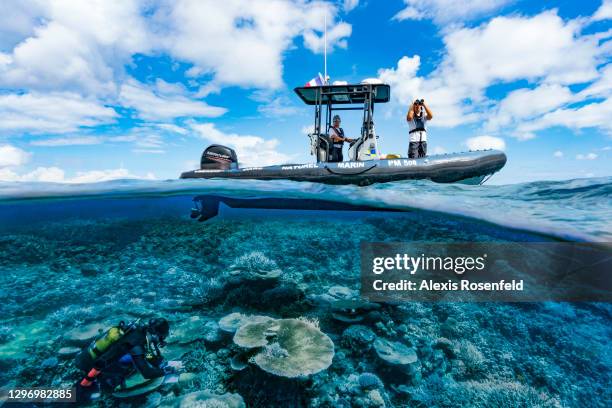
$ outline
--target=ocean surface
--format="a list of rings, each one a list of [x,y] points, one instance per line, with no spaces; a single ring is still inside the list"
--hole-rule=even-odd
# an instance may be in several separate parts
[[[165,384],[146,394],[120,401],[126,406],[236,406],[381,407],[385,406],[444,407],[608,407],[612,405],[612,306],[600,303],[436,303],[372,304],[359,299],[359,242],[441,242],[612,241],[612,177],[498,186],[445,185],[426,182],[402,182],[360,187],[291,182],[204,180],[141,181],[127,180],[90,184],[0,183],[0,387],[68,387],[83,376],[73,365],[74,354],[102,330],[122,321],[162,316],[171,321],[171,335],[164,353],[168,359],[183,361],[185,373],[177,384]],[[333,350],[308,348],[313,355],[300,356],[302,363],[274,373],[235,341],[242,322],[257,321],[253,316],[266,316],[292,328],[295,338],[310,333],[332,340]],[[222,204],[217,216],[201,222],[190,216],[192,207],[219,195],[244,203],[264,197],[285,208],[301,203],[327,210],[233,208]],[[290,358],[286,355],[303,350],[267,350],[266,361]],[[116,406],[120,402],[107,394],[91,406]],[[330,360],[332,365],[315,369],[318,362]]]

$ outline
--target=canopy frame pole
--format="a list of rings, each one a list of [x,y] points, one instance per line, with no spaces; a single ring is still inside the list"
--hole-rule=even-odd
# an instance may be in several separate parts
[[[326,126],[325,133],[329,135],[329,130],[331,127],[331,123],[333,107],[331,103],[331,99],[329,97],[328,99],[326,109],[327,116],[326,119]]]
[[[319,142],[321,133],[321,116],[322,94],[322,89],[317,89],[316,99],[315,112],[315,121],[314,132],[316,136],[317,140],[316,155],[316,160],[318,164],[320,161],[318,150],[319,146]],[[327,155],[329,155],[329,147],[328,149]]]

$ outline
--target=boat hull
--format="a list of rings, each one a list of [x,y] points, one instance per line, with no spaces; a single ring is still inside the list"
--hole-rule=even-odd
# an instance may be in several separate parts
[[[298,181],[305,181],[339,185],[346,184],[364,185],[405,180],[429,179],[435,182],[446,183],[463,182],[469,184],[479,184],[485,178],[500,170],[506,164],[506,156],[503,152],[495,150],[488,150],[436,155],[432,155],[425,158],[415,159],[402,158],[364,161],[356,162],[326,163],[291,164],[260,167],[248,167],[228,170],[210,169],[195,170],[182,173],[180,177],[184,179],[197,178],[209,179],[216,178],[271,180],[284,179]]]

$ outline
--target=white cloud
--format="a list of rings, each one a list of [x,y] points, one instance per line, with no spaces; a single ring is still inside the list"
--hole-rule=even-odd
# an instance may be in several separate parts
[[[298,110],[293,101],[284,94],[265,90],[258,90],[251,95],[251,99],[261,103],[258,107],[258,111],[268,117],[279,117],[288,116],[296,114]]]
[[[132,152],[139,153],[145,153],[160,154],[165,153],[164,147],[166,144],[164,138],[176,136],[178,134],[183,135],[189,133],[188,129],[183,128],[175,125],[165,126],[167,124],[149,124],[131,129],[130,132],[122,135],[108,136],[104,139],[109,143],[130,143],[132,146]],[[160,134],[160,128],[162,131]]]
[[[392,86],[392,97],[396,108],[405,112],[414,98],[426,98],[434,114],[431,126],[454,127],[460,125],[480,122],[484,124],[482,130],[488,133],[504,133],[525,141],[536,136],[535,132],[557,122],[568,123],[570,127],[580,127],[590,122],[592,126],[609,128],[603,117],[607,112],[607,103],[581,111],[584,115],[581,119],[551,118],[545,117],[553,111],[581,101],[590,96],[611,96],[612,68],[604,67],[599,73],[597,68],[610,52],[604,40],[612,37],[612,30],[588,35],[580,35],[586,19],[564,21],[552,10],[533,16],[500,16],[473,28],[449,26],[443,36],[445,47],[441,62],[435,70],[427,75],[419,73],[420,59],[419,55],[402,57],[398,62],[397,67],[379,70],[379,78]],[[510,92],[500,103],[487,98],[487,91],[492,85],[525,80],[536,85]],[[569,85],[590,83],[581,93],[572,94]]]
[[[101,0],[78,2],[67,0],[26,0],[0,6],[0,86],[5,91],[0,97],[0,130],[16,133],[68,133],[87,127],[113,123],[118,116],[109,106],[122,106],[136,110],[139,118],[160,123],[179,117],[217,117],[225,112],[224,108],[209,106],[197,96],[231,85],[266,88],[282,87],[283,56],[302,37],[306,47],[318,52],[324,24],[324,14],[328,16],[329,48],[345,47],[351,28],[349,24],[338,21],[339,7],[330,2],[277,0],[234,0],[227,2],[212,0],[180,0],[175,2],[131,0],[116,2]],[[175,63],[194,64],[188,73],[193,76],[193,86],[202,86],[201,93],[192,94],[183,87],[158,80],[154,86],[145,85],[131,78],[125,70],[136,55],[167,56]],[[269,112],[284,113],[282,105],[269,105]]]
[[[598,79],[592,83],[586,88],[579,92],[577,96],[580,99],[595,97],[612,97],[612,64],[608,64],[600,69],[600,73]]]
[[[14,38],[8,48],[9,52],[0,55],[0,87],[15,93],[5,93],[0,96],[0,129],[14,133],[28,132],[35,133],[65,133],[74,131],[83,126],[95,126],[114,122],[118,116],[114,110],[106,106],[116,97],[117,82],[121,80],[125,64],[129,63],[134,52],[148,52],[151,38],[147,33],[139,0],[113,2],[94,0],[87,2],[74,2],[67,0],[38,1],[12,2],[7,14],[0,17],[0,23],[7,19],[8,25],[0,24],[1,28]]]
[[[122,168],[116,169],[98,170],[82,172],[77,172],[73,177],[66,177],[66,173],[63,169],[56,167],[39,167],[32,171],[24,174],[19,174],[9,169],[0,169],[0,181],[38,182],[73,183],[90,183],[120,179],[155,179],[154,174],[148,173],[143,176],[138,176],[131,173],[126,169]]]
[[[562,151],[558,150],[553,153],[553,157],[557,158],[561,158],[565,156],[564,155]]]
[[[31,154],[17,147],[7,144],[4,145],[0,145],[0,168],[21,166],[29,161]]]
[[[0,52],[0,66],[2,66],[10,63],[12,60],[11,56],[8,54]]]
[[[161,123],[157,123],[152,125],[163,130],[173,133],[184,135],[188,134],[188,130],[182,127],[173,124]]]
[[[0,95],[0,130],[15,132],[48,133],[62,133],[74,131],[83,126],[89,127],[113,122],[118,115],[113,109],[105,106],[97,101],[88,99],[73,93],[52,93],[48,94],[34,93],[26,93],[22,94],[6,94]]]
[[[44,15],[48,6],[44,0],[22,0],[20,1],[8,1],[0,2],[0,50],[7,49],[11,49],[24,39],[32,35],[36,26],[40,23],[39,16]]]
[[[555,84],[550,85],[544,84],[533,89],[523,88],[511,92],[499,103],[497,107],[489,117],[486,125],[486,129],[495,131],[504,128],[516,127],[517,123],[526,119],[537,117],[569,102],[574,98],[568,87]],[[527,134],[511,134],[521,139],[530,138],[525,136]]]
[[[550,85],[545,84],[533,89],[522,88],[511,92],[499,104],[501,112],[515,118],[524,118],[536,116],[544,112],[547,112],[568,102],[572,99],[571,91],[566,87],[554,84]]]
[[[103,138],[96,136],[76,136],[74,137],[67,137],[51,138],[31,141],[29,145],[38,146],[52,147],[65,146],[90,145],[94,145],[103,143]]]
[[[315,33],[322,33],[326,13],[329,28],[329,51],[338,46],[345,46],[345,38],[350,32],[350,25],[336,21],[337,7],[329,3],[280,0],[238,0],[222,2],[214,0],[180,0],[172,3],[172,7],[162,7],[156,12],[155,21],[162,24],[163,37],[161,42],[168,53],[180,60],[193,63],[195,67],[190,71],[193,75],[212,74],[216,84],[266,88],[279,88],[282,84],[282,54],[292,47],[295,37],[304,36],[306,47],[319,52],[319,42]]]
[[[593,160],[597,159],[598,155],[594,153],[590,152],[592,153],[584,154],[580,154],[576,155],[576,159],[579,160]]]
[[[608,19],[612,19],[612,0],[603,0],[602,4],[598,10],[597,10],[593,16],[593,20],[596,21],[604,20]]]
[[[162,136],[157,134],[143,134],[139,131],[140,135],[136,134],[136,142],[135,140],[136,151],[152,153],[164,153],[164,150],[162,150],[164,143]]]
[[[393,19],[401,21],[406,20],[433,19],[439,25],[448,23],[467,20],[490,13],[515,0],[465,0],[460,2],[452,0],[431,0],[427,1],[417,0],[404,0],[406,7],[396,14]]]
[[[404,56],[398,61],[397,68],[381,69],[378,74],[380,78],[383,82],[392,85],[392,95],[403,104],[407,105],[419,96],[421,92],[421,88],[425,79],[417,75],[420,65],[420,57],[416,55],[412,57]]]
[[[420,20],[426,17],[424,13],[417,8],[412,6],[408,6],[403,9],[393,16],[393,20],[401,21],[408,20]]]
[[[123,106],[133,108],[138,112],[138,116],[144,119],[151,120],[166,120],[181,117],[217,117],[225,113],[226,109],[212,106],[200,101],[192,99],[186,96],[186,91],[182,86],[178,86],[158,80],[153,88],[134,80],[128,80],[121,87],[119,97],[119,101]]]
[[[277,139],[271,139],[267,140],[259,136],[247,135],[242,135],[234,133],[225,133],[217,129],[214,124],[208,123],[192,124],[193,130],[201,137],[212,143],[225,145],[236,150],[239,162],[248,166],[261,166],[286,163],[291,157],[275,150],[279,143]]]
[[[587,128],[600,128],[612,134],[612,124],[610,120],[612,116],[612,97],[600,102],[590,103],[577,108],[561,108],[548,113],[533,121],[519,126],[519,131],[532,132],[556,126],[562,126],[576,130]]]
[[[153,55],[166,54],[178,61],[195,64],[188,72],[194,76],[214,77],[208,87],[214,89],[222,85],[236,85],[248,87],[280,87],[282,83],[283,54],[293,47],[296,39],[303,36],[305,46],[315,52],[322,52],[323,16],[327,15],[329,52],[338,47],[346,47],[346,39],[351,33],[351,25],[337,20],[339,11],[337,6],[330,2],[315,1],[267,0],[235,0],[224,2],[213,0],[178,0],[173,2],[132,0],[113,2],[102,0],[79,2],[67,0],[28,0],[0,8],[0,52],[11,50],[0,57],[0,84],[7,87],[44,91],[68,90],[90,95],[114,96],[118,83],[125,75],[124,66],[130,63],[134,54]]]
[[[345,22],[340,22],[327,29],[327,48],[328,53],[333,52],[334,47],[342,48],[346,48],[348,44],[346,38],[350,36],[352,32],[352,26]],[[318,34],[313,30],[309,30],[304,33],[304,45],[313,52],[319,54],[324,52],[325,42],[325,35]]]
[[[505,141],[500,138],[486,135],[468,138],[465,143],[470,150],[481,150],[490,149],[505,150],[506,146]]]
[[[513,16],[509,17],[497,17],[476,28],[462,28],[451,32],[444,37],[447,53],[442,65],[443,74],[451,79],[462,81],[480,92],[482,88],[495,82],[506,82],[521,79],[544,79],[548,82],[564,84],[585,82],[597,78],[598,40],[585,36],[578,36],[580,25],[575,19],[566,22],[553,11],[547,11],[532,17]]]
[[[383,69],[379,70],[379,79],[392,86],[392,99],[399,104],[404,112],[408,110],[409,105],[417,98],[425,98],[435,117],[431,122],[430,126],[451,127],[466,123],[474,122],[478,119],[477,115],[469,111],[470,106],[466,103],[467,91],[460,82],[448,83],[446,78],[435,73],[428,77],[417,75],[420,65],[420,57],[417,55],[413,57],[404,56],[398,62],[397,68]]]
[[[281,97],[277,97],[266,103],[259,106],[258,111],[266,116],[271,117],[283,117],[290,116],[296,114],[298,110],[287,98]]]
[[[131,151],[135,153],[148,154],[165,154],[166,152],[165,150],[161,149],[134,149]]]
[[[101,56],[88,47],[88,43],[81,41],[81,35],[56,22],[51,22],[47,26],[36,28],[37,37],[30,37],[15,48],[8,62],[0,66],[0,84],[8,88],[16,88],[25,87],[30,90],[49,91],[66,90],[99,94],[109,94],[113,91],[112,70],[104,62]]]
[[[343,8],[345,12],[349,12],[356,8],[359,4],[359,0],[344,0],[343,4]]]
[[[163,124],[153,124],[140,126],[132,129],[127,134],[111,136],[107,135],[71,135],[63,137],[57,137],[34,140],[29,145],[47,147],[56,147],[73,146],[94,145],[106,143],[130,143],[133,147],[132,151],[142,153],[164,153],[163,147],[165,144],[164,137],[171,136],[178,134],[184,135],[188,133],[188,130],[177,125]]]
[[[65,172],[57,167],[39,167],[32,171],[24,174],[19,174],[10,169],[0,169],[0,181],[11,181],[30,182],[34,181],[47,182],[60,182],[64,181]]]
[[[12,51],[9,62],[0,65],[0,84],[18,89],[24,88],[40,91],[67,91],[80,92],[90,95],[112,95],[115,91],[115,73],[122,71],[124,64],[129,62],[132,55],[138,52],[147,53],[154,38],[147,32],[140,8],[140,2],[135,0],[116,2],[97,0],[86,2],[75,2],[67,0],[52,0],[45,3],[45,7],[33,8],[29,12],[39,14],[26,16],[30,22],[38,22],[30,30],[29,37],[20,42]]]

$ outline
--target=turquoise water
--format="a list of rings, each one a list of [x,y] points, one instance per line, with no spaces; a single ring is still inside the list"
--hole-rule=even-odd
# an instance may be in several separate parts
[[[612,237],[612,177],[499,186],[442,185],[426,182],[391,183],[366,187],[328,186],[308,183],[243,181],[118,181],[86,185],[0,183],[0,386],[69,386],[81,377],[72,364],[71,348],[84,346],[97,329],[125,320],[163,315],[172,322],[172,333],[166,352],[168,358],[182,360],[191,380],[124,402],[133,406],[173,404],[180,395],[198,391],[239,394],[248,406],[503,406],[611,406],[612,307],[608,304],[579,303],[489,304],[369,304],[358,300],[360,241],[586,241],[609,242]],[[335,344],[332,364],[318,373],[292,379],[267,373],[251,361],[239,370],[233,362],[243,351],[218,321],[232,312],[316,321],[319,328]],[[311,200],[358,206],[360,211],[253,210],[222,207],[219,216],[203,223],[189,217],[194,197],[209,195],[246,199],[261,198]],[[383,340],[408,347],[417,357],[409,366],[391,366],[379,357],[376,344]],[[236,282],[235,270],[248,274],[281,270],[280,276],[253,283],[252,278]],[[116,405],[117,401],[107,396],[95,404]]]

